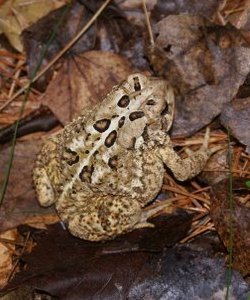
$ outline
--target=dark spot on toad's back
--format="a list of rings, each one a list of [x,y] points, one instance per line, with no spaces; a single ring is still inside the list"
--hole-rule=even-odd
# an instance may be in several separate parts
[[[118,125],[120,129],[124,124],[125,122],[125,116],[123,116],[123,118],[122,116],[118,122]]]
[[[101,133],[106,131],[109,127],[111,123],[110,119],[109,119],[103,118],[105,119],[101,119],[95,122],[95,124],[93,126],[95,130]]]
[[[74,151],[69,148],[65,148],[65,152],[64,152],[63,156],[65,159],[68,165],[71,166],[79,162],[79,155]]]
[[[144,140],[144,141],[148,141],[149,140],[148,131],[147,124],[144,128],[142,135],[142,136]]]
[[[109,134],[106,138],[104,143],[107,148],[108,146],[108,148],[112,146],[115,142],[117,137],[117,133],[114,129],[113,131],[109,133]]]
[[[132,122],[133,121],[137,119],[142,118],[144,116],[144,112],[142,111],[136,111],[132,112],[129,116],[129,118]]]
[[[124,108],[128,106],[130,102],[129,96],[127,95],[123,95],[120,99],[117,104],[119,107]]]
[[[82,182],[90,182],[91,180],[91,176],[94,170],[94,169],[93,165],[89,166],[84,166],[79,174],[79,177]]]
[[[67,148],[64,150],[68,153],[73,155],[77,155],[77,152],[74,151],[69,148]]]
[[[79,162],[79,155],[77,155],[74,159],[70,160],[67,161],[67,163],[71,166]]]
[[[131,140],[130,147],[129,145],[128,149],[134,149],[136,141],[136,139],[134,136]]]
[[[118,159],[117,155],[116,155],[112,157],[108,160],[108,164],[110,168],[116,170],[117,168]]]

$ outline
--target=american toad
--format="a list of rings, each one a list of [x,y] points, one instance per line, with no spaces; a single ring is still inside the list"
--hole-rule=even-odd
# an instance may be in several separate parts
[[[168,167],[177,179],[182,181],[197,175],[204,167],[207,160],[213,151],[208,149],[209,132],[207,132],[202,147],[185,159],[181,159],[174,150],[168,134],[173,120],[174,108],[174,92],[167,82],[159,78],[147,77],[141,74],[133,74],[119,85],[115,86],[102,102],[94,107],[86,110],[75,120],[69,124],[62,130],[48,139],[44,145],[37,159],[33,177],[40,205],[48,206],[54,203],[60,217],[68,226],[69,231],[74,235],[83,239],[95,241],[106,240],[140,227],[153,226],[146,220],[156,213],[158,209],[142,209],[157,196],[162,186],[164,171],[164,165]]]

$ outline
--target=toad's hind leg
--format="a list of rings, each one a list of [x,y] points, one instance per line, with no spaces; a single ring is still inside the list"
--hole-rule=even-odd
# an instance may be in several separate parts
[[[141,208],[141,204],[135,199],[129,198],[129,196],[115,196],[106,195],[108,196],[94,197],[91,199],[93,205],[88,210],[86,203],[89,203],[89,199],[81,199],[81,207],[74,207],[65,202],[65,206],[60,205],[57,209],[61,218],[67,222],[69,231],[74,235],[83,239],[94,241],[98,241],[111,239],[121,234],[131,231],[136,228],[153,227],[153,225],[146,220],[167,206],[166,204],[155,207],[143,209]]]

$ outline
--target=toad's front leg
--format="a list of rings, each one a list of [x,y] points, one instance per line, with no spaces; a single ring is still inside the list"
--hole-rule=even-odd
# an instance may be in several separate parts
[[[217,148],[208,149],[208,145],[210,132],[208,128],[207,128],[203,143],[201,147],[198,151],[189,153],[189,157],[182,159],[174,150],[172,146],[165,148],[159,150],[160,155],[164,163],[173,173],[176,179],[183,181],[192,178],[201,172],[204,168],[207,161],[212,154],[221,148],[215,147]]]
[[[37,158],[33,172],[33,181],[36,189],[38,200],[41,205],[46,207],[52,205],[55,201],[55,196],[54,185],[60,181],[60,173],[58,170],[58,162],[55,157],[56,143],[51,140],[47,140],[43,146]]]

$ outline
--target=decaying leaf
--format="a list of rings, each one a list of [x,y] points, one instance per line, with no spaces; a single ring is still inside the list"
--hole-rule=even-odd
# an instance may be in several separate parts
[[[91,12],[77,1],[73,1],[67,9],[63,7],[53,11],[23,31],[22,36],[24,46],[27,56],[27,66],[29,77],[33,73],[43,54],[43,58],[39,69],[43,69],[55,56],[79,31],[88,21],[93,16],[93,12]],[[72,53],[79,53],[93,48],[96,37],[95,26],[92,26],[78,41],[70,51]],[[51,69],[36,82],[36,88],[42,91],[46,90],[47,85],[53,74],[53,69]],[[48,40],[51,34],[51,30],[57,28],[58,24],[60,24],[60,26],[55,33],[55,37],[48,46]],[[47,47],[46,53],[44,55],[44,48]]]
[[[35,192],[33,188],[32,177],[32,172],[36,156],[41,147],[42,141],[40,138],[17,142],[15,150],[15,154],[7,189],[0,211],[0,230],[2,231],[15,226],[29,222],[35,223],[36,217],[38,223],[41,223],[41,215],[52,215],[52,210],[50,209],[46,210],[40,207],[37,202]],[[6,168],[9,162],[10,154],[10,147],[6,147],[5,149],[1,149],[0,170],[0,183],[2,184],[6,175]]]
[[[225,179],[212,186],[212,190],[211,209],[210,214],[216,229],[221,239],[228,250],[232,247],[233,251],[233,267],[238,270],[244,275],[250,275],[250,219],[249,192],[250,188],[246,185],[250,178],[233,178],[233,188],[232,195],[230,195],[229,180]],[[232,236],[232,245],[231,242],[231,234]],[[232,198],[232,206],[230,203]]]
[[[191,14],[200,15],[205,17],[209,20],[215,14],[219,7],[219,1],[215,0],[206,1],[194,0],[187,0],[183,1],[169,0],[168,1],[164,0],[158,0],[152,12],[152,17],[158,21],[169,15],[176,15],[185,13],[187,14]]]
[[[221,122],[225,128],[228,128],[229,132],[243,144],[247,146],[245,151],[250,154],[250,97],[243,99],[236,99],[231,102],[224,105],[220,118]]]
[[[243,85],[240,87],[236,96],[236,98],[245,98],[250,97],[250,73],[249,73]]]
[[[65,47],[90,20],[103,2],[102,0],[96,1],[72,1],[65,13],[65,6],[50,13],[28,28],[22,34],[24,46],[27,54],[28,71],[29,75],[34,71],[43,54],[43,58],[41,65],[41,69],[47,65],[63,47]],[[126,19],[122,10],[112,1],[102,13],[97,20],[77,41],[69,50],[65,56],[69,57],[73,57],[77,54],[92,50],[97,50],[114,52],[118,53],[129,44],[130,48],[136,43],[138,34],[138,27],[136,30]],[[52,69],[37,80],[35,85],[39,90],[44,91],[53,73]],[[48,46],[48,38],[51,34],[51,29],[56,29],[59,22],[60,26],[55,33],[55,37]],[[131,57],[132,49],[123,52]],[[47,47],[46,55],[43,53],[44,47]],[[141,38],[139,41],[142,49]],[[145,57],[143,61],[145,65]],[[140,53],[142,58],[143,53]]]
[[[63,65],[57,75],[49,85],[44,95],[41,100],[43,104],[48,106],[63,124],[70,122],[75,117],[80,114],[81,110],[86,107],[94,105],[100,101],[112,88],[116,84],[128,76],[132,72],[132,68],[127,60],[116,54],[108,52],[94,51],[90,51],[76,56],[64,61]]]
[[[17,274],[7,289],[17,288],[19,286],[27,286],[44,291],[52,295],[65,299],[75,298],[80,299],[84,296],[87,298],[95,298],[97,294],[101,299],[119,294],[124,297],[127,295],[130,288],[136,278],[138,273],[145,265],[145,269],[142,274],[145,279],[148,275],[146,262],[153,258],[154,254],[162,251],[163,248],[172,246],[185,235],[190,226],[191,222],[192,216],[180,210],[179,213],[169,216],[163,216],[152,219],[152,222],[157,226],[154,228],[149,228],[139,229],[122,236],[118,239],[104,243],[100,242],[95,243],[78,239],[74,237],[67,231],[63,230],[59,224],[50,226],[48,231],[39,236],[33,236],[37,241],[37,245],[31,253],[22,257],[26,264],[25,269]]]
[[[172,15],[165,18],[157,24],[157,33],[156,46],[151,55],[151,61],[157,73],[167,78],[176,89],[176,113],[172,131],[173,135],[188,135],[192,134],[213,120],[221,111],[222,105],[229,102],[237,92],[238,88],[244,81],[250,70],[250,49],[246,47],[246,44],[239,31],[230,26],[216,26],[201,17],[187,15]]]
[[[206,181],[209,185],[213,185],[226,178],[227,178],[228,174],[228,149],[226,148],[220,151],[219,151],[212,156],[207,163],[206,166],[205,170],[201,173],[202,179]],[[210,171],[205,171],[208,170]]]
[[[3,290],[4,294],[12,289],[25,288],[31,292],[38,291],[43,294],[64,300],[69,299],[145,299],[145,295],[149,299],[162,299],[171,300],[203,298],[210,299],[224,299],[226,294],[225,271],[224,259],[220,256],[223,250],[217,236],[203,236],[189,244],[170,247],[181,235],[179,229],[184,230],[189,223],[188,217],[184,215],[170,218],[173,222],[168,223],[168,218],[160,224],[164,228],[159,236],[156,229],[149,229],[137,230],[136,236],[129,240],[128,236],[119,241],[115,241],[107,243],[91,243],[74,238],[57,226],[51,226],[47,234],[37,235],[37,246],[31,254],[22,257],[26,265],[24,270],[16,275],[13,281]],[[232,276],[232,286],[230,290],[230,298],[240,300],[246,299],[249,288],[240,275],[233,271]],[[156,249],[154,243],[162,246]],[[174,229],[174,223],[178,226]]]
[[[50,11],[64,4],[67,1],[59,0],[45,0],[41,1],[37,0],[32,1],[22,0],[7,0],[0,2],[0,33],[4,33],[7,37],[12,46],[18,51],[22,52],[23,46],[20,37],[22,30],[30,25],[46,14]]]
[[[213,18],[214,22],[224,25],[229,22],[237,28],[243,28],[247,29],[248,26],[249,28],[249,24],[247,24],[249,20],[250,12],[250,2],[247,0],[227,0],[225,1],[221,1],[219,4],[218,11],[217,9],[216,13]]]
[[[191,215],[184,211],[151,219],[157,227],[137,230],[108,242],[98,243],[85,241],[75,238],[59,225],[48,226],[48,230],[40,230],[57,219],[53,209],[43,209],[38,206],[31,179],[34,161],[43,141],[39,136],[31,135],[17,142],[10,180],[3,204],[0,211],[0,230],[28,223],[39,230],[28,229],[37,245],[32,252],[20,257],[24,265],[3,292],[18,288],[24,300],[30,298],[38,292],[45,297],[58,297],[62,299],[126,299],[201,299],[205,296],[209,299],[224,299],[226,294],[224,248],[217,238],[216,244],[205,238],[201,244],[174,245],[182,238],[189,238],[214,227],[208,216],[210,199],[207,193],[208,187],[195,180],[177,186],[172,178],[164,188],[166,193],[162,196],[176,198],[186,208],[197,213],[192,223],[197,230],[190,231]],[[174,135],[190,135],[206,125],[222,112],[221,120],[243,144],[248,144],[247,117],[249,102],[245,98],[238,107],[238,99],[229,104],[250,71],[250,52],[244,34],[231,26],[221,26],[208,21],[220,10],[218,1],[165,1],[158,0],[151,16],[156,20],[161,20],[157,25],[156,36],[156,46],[150,54],[150,60],[156,76],[167,78],[174,87],[176,94],[176,115],[173,131]],[[112,87],[138,68],[150,70],[144,51],[144,42],[148,43],[144,17],[137,23],[129,22],[116,8],[120,6],[113,2],[85,35],[67,53],[42,83],[40,91],[48,90],[40,98],[40,102],[50,108],[61,123],[65,124],[81,113],[82,108],[96,104],[110,91]],[[227,184],[223,181],[216,183],[228,175],[228,149],[215,154],[207,169],[220,169],[210,174],[209,182],[214,184],[211,216],[223,242],[228,248],[230,215],[227,202]],[[83,1],[72,1],[62,30],[57,31],[56,39],[50,45],[42,67],[57,54],[94,14],[102,1]],[[249,274],[249,198],[244,194],[238,197],[233,211],[235,267],[245,275]],[[51,32],[60,17],[60,9],[50,14],[26,30],[23,36],[27,53],[28,75],[34,69]],[[245,299],[249,288],[242,280],[239,274],[233,272],[231,293],[232,299]],[[3,182],[11,148],[1,148],[0,171],[0,182]],[[249,172],[245,153],[244,171]],[[83,52],[90,49],[99,49],[111,52],[95,51]],[[197,140],[191,145],[195,148],[202,142]],[[134,19],[137,12],[132,11],[130,20]],[[221,142],[212,136],[211,143]],[[220,16],[225,17],[225,10],[221,9]],[[156,1],[149,1],[150,10]],[[244,156],[237,154],[238,162]],[[239,123],[234,124],[235,114]],[[240,191],[234,189],[234,197]],[[11,293],[10,299],[18,296]],[[122,18],[122,22],[117,22],[116,18]],[[196,14],[192,16],[181,12]],[[177,143],[176,148],[184,146]]]

